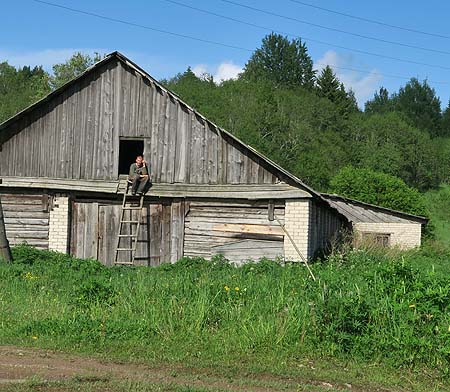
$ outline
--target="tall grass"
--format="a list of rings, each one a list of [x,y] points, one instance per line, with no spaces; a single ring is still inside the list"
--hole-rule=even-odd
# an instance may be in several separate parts
[[[439,189],[426,192],[424,195],[428,209],[430,213],[432,223],[434,227],[434,232],[437,240],[445,246],[450,247],[450,185],[442,185]]]
[[[53,252],[40,251],[21,245],[13,250],[15,262],[9,265],[0,263],[0,343],[28,344],[65,349],[104,352],[131,357],[172,360],[245,361],[257,357],[270,363],[294,361],[304,355],[316,357],[358,358],[398,366],[439,368],[445,375],[450,372],[450,276],[447,267],[450,254],[437,252],[430,249],[388,256],[381,252],[354,251],[330,256],[325,262],[312,264],[318,280],[313,282],[303,266],[296,264],[281,265],[267,260],[236,268],[218,257],[210,262],[196,258],[185,258],[174,264],[166,264],[156,268],[104,267],[94,260],[81,260]]]

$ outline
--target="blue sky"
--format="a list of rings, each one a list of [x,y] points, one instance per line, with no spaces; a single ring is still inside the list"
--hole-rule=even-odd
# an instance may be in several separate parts
[[[387,1],[279,0],[275,1],[261,0],[172,0],[179,3],[266,28],[254,27],[181,6],[167,0],[129,1],[83,0],[47,0],[52,3],[148,27],[144,28],[115,22],[40,3],[34,0],[3,1],[1,5],[2,20],[0,27],[0,60],[17,66],[30,65],[42,65],[50,71],[52,64],[65,61],[75,51],[109,53],[117,49],[158,79],[170,77],[190,66],[198,73],[209,72],[218,80],[235,77],[249,59],[253,50],[260,46],[262,38],[272,30],[303,38],[318,69],[326,64],[332,65],[341,81],[354,90],[361,107],[381,85],[394,93],[411,78],[427,79],[440,98],[443,107],[447,106],[450,95],[450,25],[448,21],[450,2],[439,0],[417,1],[413,0]],[[427,33],[422,34],[367,22],[301,4],[305,3],[335,11]],[[228,45],[236,48],[184,38],[157,31],[155,29]],[[265,13],[237,5],[239,4],[265,11]],[[398,45],[378,40],[395,41]],[[373,38],[358,37],[354,34]]]

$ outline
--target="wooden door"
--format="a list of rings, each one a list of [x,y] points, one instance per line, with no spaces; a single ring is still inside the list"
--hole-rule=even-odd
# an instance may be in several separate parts
[[[114,263],[121,212],[121,205],[117,203],[74,201],[72,207],[71,254],[81,258],[96,258],[107,266]],[[135,261],[137,265],[148,265],[157,266],[164,262],[174,262],[183,256],[184,222],[184,202],[153,203],[146,203],[142,212],[141,225],[139,234]],[[127,261],[132,256],[126,252],[120,252],[120,260]],[[134,211],[130,220],[137,219],[138,211]]]

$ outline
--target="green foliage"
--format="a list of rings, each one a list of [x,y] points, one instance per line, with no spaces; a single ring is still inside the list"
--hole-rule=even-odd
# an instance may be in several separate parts
[[[313,62],[308,53],[306,45],[299,39],[294,39],[290,41],[288,38],[276,33],[272,33],[263,38],[261,47],[255,50],[251,57],[245,66],[242,77],[247,80],[264,80],[272,82],[275,86],[296,87],[303,87],[308,89],[312,89],[314,85],[315,71],[313,71]]]
[[[359,169],[349,166],[342,169],[331,181],[331,191],[337,194],[365,202],[397,210],[416,215],[426,216],[427,212],[423,198],[417,190],[409,187],[400,179],[390,175],[373,171],[369,169]]]
[[[49,75],[40,67],[31,68],[26,66],[22,68],[17,69],[6,62],[0,63],[0,123],[11,117],[18,112],[30,105],[50,92],[49,81]]]
[[[385,113],[393,111],[393,107],[392,102],[390,99],[389,94],[387,88],[381,87],[378,92],[375,92],[373,99],[366,102],[365,105],[365,112],[370,114],[379,113]]]
[[[52,89],[56,89],[60,87],[69,81],[75,78],[81,74],[85,71],[91,66],[102,59],[102,56],[98,53],[94,53],[94,56],[90,56],[89,54],[84,54],[80,52],[75,52],[65,63],[55,64],[53,67],[53,75],[50,80],[50,82]]]
[[[435,227],[436,240],[450,248],[450,185],[442,185],[439,189],[426,192],[424,195],[431,218],[434,223]]]
[[[104,267],[93,262],[21,246],[13,249],[16,261],[9,265],[0,265],[0,317],[2,321],[0,339],[3,343],[33,345],[62,349],[67,348],[99,353],[116,352],[123,356],[136,356],[170,361],[214,359],[216,363],[239,360],[293,363],[303,356],[317,358],[356,359],[396,366],[437,368],[444,374],[448,374],[450,363],[450,342],[448,338],[450,321],[450,269],[448,265],[449,253],[438,253],[430,248],[419,251],[395,254],[389,257],[381,252],[351,251],[344,254],[334,254],[324,262],[311,265],[318,281],[312,281],[306,269],[300,264],[281,265],[268,259],[238,267],[228,265],[221,256],[209,262],[199,258],[184,258],[177,263],[153,268]],[[79,268],[85,262],[88,268]]]
[[[357,112],[358,110],[356,100],[352,91],[347,93],[344,86],[337,78],[330,66],[327,65],[322,71],[320,75],[317,77],[316,86],[317,94],[321,97],[328,99],[336,105],[340,113],[345,116],[352,112]]]
[[[399,89],[398,93],[394,93],[389,97],[388,92],[385,88],[381,88],[379,92],[375,93],[374,98],[365,103],[366,112],[370,114],[377,113],[381,114],[396,111],[405,115],[405,119],[407,119],[412,126],[428,133],[431,137],[450,136],[447,125],[442,116],[439,97],[437,97],[434,89],[429,86],[426,80],[421,83],[415,78],[411,78],[407,84]]]
[[[425,190],[437,186],[448,174],[443,171],[437,170],[446,155],[445,151],[437,152],[432,140],[428,134],[413,127],[407,122],[401,114],[394,112],[383,114],[364,115],[356,114],[350,118],[344,137],[351,149],[351,161],[354,166],[361,167],[390,174],[401,178],[409,185],[421,190]]]
[[[417,128],[427,131],[431,136],[441,136],[441,112],[440,101],[436,94],[434,89],[429,86],[426,80],[421,83],[415,78],[412,78],[405,86],[400,88],[399,92],[392,97],[395,109],[405,114]]]

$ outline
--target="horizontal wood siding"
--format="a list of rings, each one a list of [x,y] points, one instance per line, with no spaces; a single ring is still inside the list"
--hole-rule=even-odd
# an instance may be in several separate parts
[[[48,249],[49,231],[49,210],[48,195],[38,194],[16,194],[0,193],[4,215],[6,234],[10,245],[17,245],[23,243],[35,246],[42,249]]]
[[[1,134],[14,134],[3,145],[0,154],[0,176],[14,176],[101,180],[117,180],[118,170],[120,137],[144,139],[144,153],[151,166],[155,182],[165,183],[220,184],[273,184],[278,179],[259,158],[228,135],[217,129],[179,101],[130,67],[117,60],[111,60],[87,75],[43,106],[38,108]]]
[[[112,202],[92,201],[74,201],[72,206],[71,253],[76,256],[86,258],[90,257],[97,259],[107,266],[114,263],[121,212],[121,204]],[[175,262],[183,256],[184,222],[184,201],[174,201],[162,204],[146,203],[142,212],[142,216],[135,261],[137,265],[149,265],[156,266],[164,262]],[[128,210],[125,217],[128,220],[137,220],[140,212]],[[119,261],[131,261],[131,253],[119,252]],[[120,246],[125,248],[132,247],[132,242],[126,243],[130,239],[122,239]],[[129,234],[130,225],[124,225],[123,234]],[[136,229],[133,224],[132,230]]]
[[[199,256],[209,258],[215,254],[224,252],[224,246],[247,240],[257,240],[246,243],[250,246],[258,243],[257,248],[247,248],[246,257],[257,259],[265,255],[260,252],[264,242],[268,248],[280,250],[282,255],[284,234],[277,221],[268,221],[268,204],[263,202],[233,203],[206,201],[190,202],[185,220],[184,251],[184,256]],[[278,203],[275,207],[275,214],[284,223],[284,203]],[[236,260],[230,248],[228,248],[230,255]],[[268,251],[267,255],[273,256],[273,252]]]

